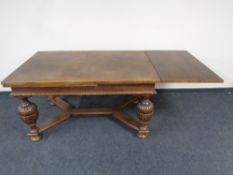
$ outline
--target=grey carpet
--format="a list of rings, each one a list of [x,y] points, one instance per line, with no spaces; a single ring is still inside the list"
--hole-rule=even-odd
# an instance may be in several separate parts
[[[145,140],[141,140],[135,137],[135,132],[114,120],[110,118],[100,117],[95,117],[73,118],[47,131],[43,135],[43,140],[37,143],[33,143],[28,140],[26,136],[27,128],[20,120],[16,113],[16,109],[19,102],[16,98],[10,97],[5,93],[0,93],[0,175],[68,175],[72,174],[79,175],[119,175],[123,174],[135,175],[139,174],[154,175],[233,175],[233,95],[226,92],[221,93],[213,91],[209,93],[200,93],[196,92],[188,93],[161,93],[153,98],[156,109],[154,116],[149,125],[152,133],[149,138]],[[78,106],[97,106],[112,105],[123,97],[117,96],[84,96],[80,103],[80,98],[69,96],[68,99]],[[45,97],[37,97],[31,99],[38,104],[40,111],[40,122],[58,113],[58,109],[49,105]],[[132,115],[135,107],[131,106],[125,111]]]

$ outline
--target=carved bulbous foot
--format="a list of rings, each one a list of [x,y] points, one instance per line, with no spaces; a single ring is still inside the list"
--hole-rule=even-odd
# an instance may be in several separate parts
[[[22,102],[19,106],[18,109],[18,113],[21,117],[21,120],[30,127],[30,129],[28,135],[30,137],[31,141],[39,141],[41,139],[41,135],[40,135],[38,127],[36,126],[36,122],[38,118],[38,111],[37,106],[33,103],[29,101],[27,97],[21,97]]]
[[[149,130],[148,126],[148,122],[152,117],[154,109],[154,105],[153,104],[149,99],[149,97],[143,97],[145,98],[141,99],[137,105],[137,116],[141,125],[140,127],[137,135],[138,137],[143,139],[148,137],[150,131]]]

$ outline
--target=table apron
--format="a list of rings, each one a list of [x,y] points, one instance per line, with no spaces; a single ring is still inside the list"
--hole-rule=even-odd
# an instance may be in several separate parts
[[[146,94],[151,95],[156,94],[155,88],[154,84],[146,84],[140,85],[104,85],[93,87],[21,87],[23,88],[18,87],[12,88],[12,91],[11,95],[14,96],[23,96],[44,95],[148,95]]]

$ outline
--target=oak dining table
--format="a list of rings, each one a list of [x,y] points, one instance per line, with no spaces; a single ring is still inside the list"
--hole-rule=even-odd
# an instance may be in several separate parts
[[[17,110],[23,122],[29,126],[29,130],[28,135],[31,141],[39,141],[42,137],[42,132],[72,117],[89,116],[95,116],[99,115],[106,116],[111,116],[121,122],[135,130],[136,134],[139,138],[147,138],[150,132],[148,124],[153,115],[154,106],[150,98],[156,94],[156,90],[155,85],[165,83],[188,83],[192,82],[199,83],[220,83],[224,80],[221,78],[187,51],[178,51],[160,50],[162,51],[150,50],[146,51],[141,51],[38,51],[29,59],[6,78],[2,82],[3,87],[11,87],[11,95],[17,97],[21,100]],[[111,107],[80,108],[73,105],[63,97],[67,95],[75,95],[79,96],[86,95],[125,95],[125,100]],[[60,108],[62,112],[58,115],[41,124],[36,122],[39,116],[39,111],[37,105],[29,98],[33,96],[48,96],[49,103]],[[136,116],[128,116],[122,110],[131,104],[136,105]]]

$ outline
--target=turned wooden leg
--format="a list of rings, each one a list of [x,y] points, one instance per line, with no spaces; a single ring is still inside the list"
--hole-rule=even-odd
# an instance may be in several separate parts
[[[21,117],[21,120],[26,124],[30,126],[30,131],[29,129],[28,136],[30,137],[31,141],[39,141],[41,139],[41,135],[40,135],[38,127],[36,126],[36,122],[38,118],[38,111],[37,106],[33,103],[29,101],[27,97],[21,97],[19,98],[23,101],[22,102],[18,107],[18,113]]]
[[[136,135],[140,138],[144,138],[143,139],[148,137],[150,131],[149,130],[148,126],[148,122],[152,117],[154,109],[154,106],[152,102],[150,101],[149,96],[146,96],[142,98],[137,105],[137,116],[141,125],[139,128],[138,134]]]

